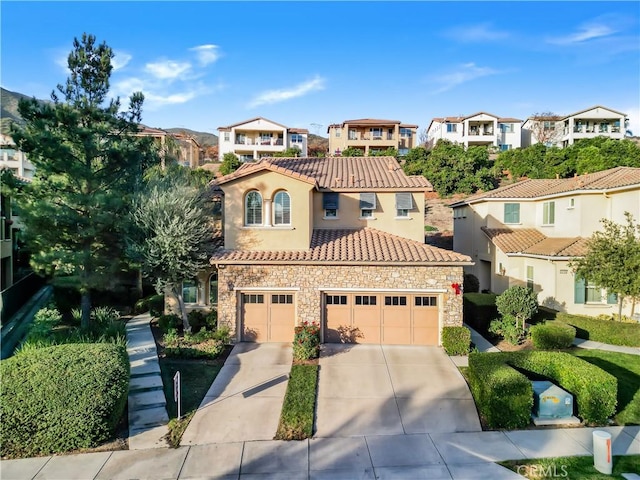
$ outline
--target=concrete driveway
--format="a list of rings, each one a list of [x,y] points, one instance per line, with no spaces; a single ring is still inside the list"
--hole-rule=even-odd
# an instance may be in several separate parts
[[[449,358],[440,347],[431,347],[324,344],[321,351],[316,418],[316,437],[339,437],[369,435],[390,435],[428,433],[445,433],[482,431],[475,405],[465,380]]]
[[[234,442],[261,440],[272,440],[277,429],[292,362],[292,344],[270,343],[240,343],[235,345],[227,360],[214,381],[182,437],[181,445],[194,445],[211,443]]]

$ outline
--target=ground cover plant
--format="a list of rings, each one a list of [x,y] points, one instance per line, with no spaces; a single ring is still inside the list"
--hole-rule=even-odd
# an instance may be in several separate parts
[[[606,475],[596,470],[593,464],[593,456],[573,457],[564,457],[532,459],[513,460],[498,463],[529,479],[539,479],[562,478],[569,480],[593,480],[624,479],[622,473],[632,473],[640,471],[640,455],[612,456],[612,475]]]
[[[280,440],[299,440],[310,438],[313,434],[313,429],[318,369],[318,365],[299,365],[293,364],[291,370],[280,419],[275,439]]]

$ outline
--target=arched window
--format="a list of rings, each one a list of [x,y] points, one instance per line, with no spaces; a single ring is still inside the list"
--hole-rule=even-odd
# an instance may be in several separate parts
[[[217,306],[218,302],[218,273],[216,272],[210,275],[209,282],[209,304],[212,306]]]
[[[287,225],[291,224],[291,205],[290,198],[289,194],[285,191],[279,191],[274,197],[274,225]]]
[[[245,225],[262,225],[262,197],[259,192],[255,191],[250,191],[245,198]]]

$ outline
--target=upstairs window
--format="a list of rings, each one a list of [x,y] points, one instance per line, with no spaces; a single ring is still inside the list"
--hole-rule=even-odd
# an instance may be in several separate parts
[[[341,127],[340,129],[339,127],[335,129],[335,136],[336,138],[340,138],[341,136]]]
[[[395,206],[396,208],[396,217],[403,218],[409,217],[409,212],[413,207],[413,198],[411,192],[400,192],[396,194]]]
[[[457,132],[457,126],[458,125],[449,123],[448,122],[446,131],[449,133],[453,133]]]
[[[230,140],[230,132],[224,132],[224,140],[225,142],[229,142]]]
[[[369,129],[370,133],[374,140],[375,139],[381,139],[383,135],[383,129],[378,127],[374,127]]]
[[[374,217],[373,213],[376,208],[376,197],[375,193],[371,193],[360,193],[360,198],[359,205],[361,214],[360,215],[361,218],[372,218]]]
[[[323,192],[323,202],[324,218],[337,218],[337,214],[339,206],[339,194],[336,192]]]
[[[543,225],[554,225],[555,221],[555,201],[549,202],[543,202]]]
[[[262,225],[262,198],[259,192],[255,191],[250,191],[245,198],[245,225]]]
[[[274,207],[274,225],[291,225],[291,206],[290,197],[288,193],[284,191],[280,191],[275,195],[273,203]]]
[[[356,140],[357,138],[356,130],[354,129],[349,129],[348,132],[348,139],[351,140]]]
[[[409,128],[400,128],[400,136],[404,138],[411,138],[412,136],[412,130]]]
[[[501,133],[513,133],[514,131],[514,127],[513,123],[502,123],[498,126],[500,126],[500,129]]]
[[[302,134],[299,134],[295,133],[290,135],[290,139],[291,143],[303,143],[303,138]]]
[[[504,203],[504,222],[502,223],[509,224],[520,224],[520,203]]]

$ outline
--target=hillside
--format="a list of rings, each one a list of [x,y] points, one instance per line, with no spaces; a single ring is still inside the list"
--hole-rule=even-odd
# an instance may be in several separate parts
[[[21,99],[30,99],[31,97],[17,92],[13,92],[0,87],[0,129],[3,134],[9,133],[9,125],[13,122],[20,124],[24,123],[18,112],[18,104]]]
[[[192,130],[185,128],[162,128],[166,131],[172,133],[183,133],[194,137],[196,140],[202,147],[218,145],[218,136],[214,134],[206,132],[201,132]]]

